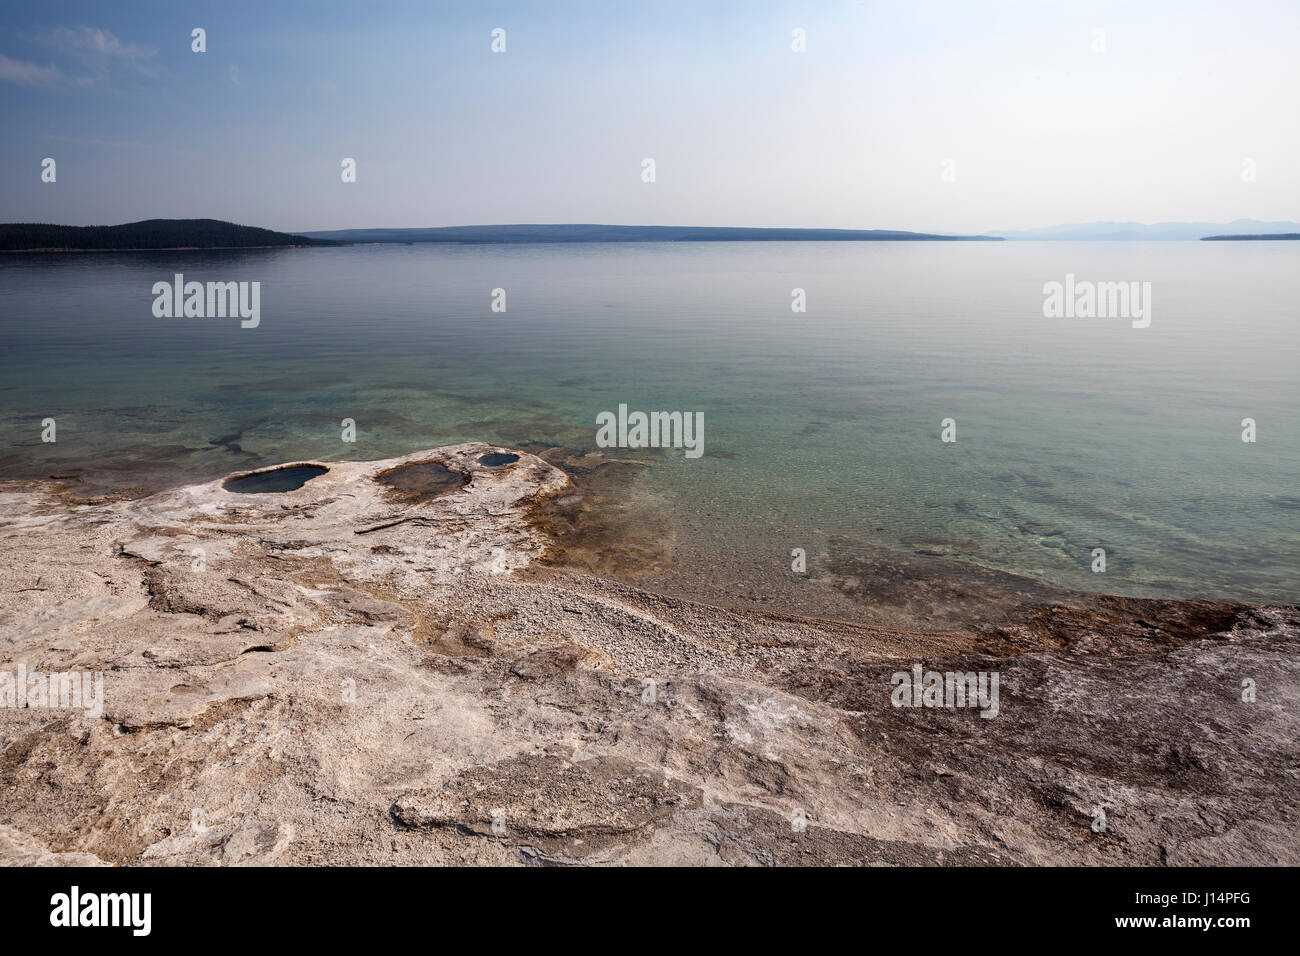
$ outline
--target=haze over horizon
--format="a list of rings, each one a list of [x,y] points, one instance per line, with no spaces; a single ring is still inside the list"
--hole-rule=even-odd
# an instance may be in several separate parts
[[[153,218],[216,218],[290,232],[479,224],[560,223],[880,229],[956,234],[1032,229],[1060,223],[1300,220],[1300,130],[1294,122],[1300,81],[1300,7],[1262,1],[1221,9],[1205,3],[1073,4],[1062,12],[1009,1],[989,12],[937,4],[722,3],[705,10],[679,1],[625,9],[578,1],[542,8],[515,3],[386,5],[382,24],[364,8],[341,4],[227,5],[200,12],[151,1],[121,8],[86,2],[8,5],[0,16],[0,118],[7,133],[1,148],[0,220],[104,225]],[[57,159],[57,183],[40,182],[42,158]],[[357,159],[357,183],[340,182],[340,161]],[[206,30],[207,53],[190,51],[194,27]],[[506,30],[506,53],[491,52],[493,28]],[[640,179],[645,157],[656,161],[656,182]],[[793,30],[806,31],[806,53],[792,51]]]

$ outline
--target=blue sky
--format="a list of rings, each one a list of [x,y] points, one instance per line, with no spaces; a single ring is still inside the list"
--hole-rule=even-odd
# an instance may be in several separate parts
[[[1300,219],[1300,3],[1005,3],[531,2],[513,3],[6,3],[0,17],[0,220],[105,223],[156,217],[212,217],[289,230],[514,222],[568,222],[886,228],[972,232],[1090,220]],[[358,161],[358,182],[339,181],[344,156]],[[191,53],[192,28],[207,30],[207,53]],[[39,181],[44,157],[57,160],[57,183]],[[491,30],[506,29],[506,53],[491,52]],[[656,183],[641,182],[641,160],[656,160]],[[806,53],[790,49],[795,28],[806,31]]]

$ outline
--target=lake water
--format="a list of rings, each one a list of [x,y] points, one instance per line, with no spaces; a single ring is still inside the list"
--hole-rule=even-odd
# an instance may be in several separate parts
[[[428,245],[208,252],[0,256],[0,477],[33,476],[100,458],[114,468],[204,479],[286,460],[387,457],[457,440],[595,448],[596,415],[616,408],[704,413],[705,454],[694,461],[675,450],[656,456],[638,483],[695,543],[744,533],[788,567],[790,548],[837,535],[910,551],[943,554],[1073,587],[1130,594],[1296,601],[1300,594],[1300,243],[882,243],[878,242],[468,246]],[[1044,319],[1042,286],[1071,272],[1082,281],[1140,280],[1152,283],[1152,325],[1135,330],[1127,319]],[[162,319],[152,316],[152,286],[180,272],[189,280],[261,281],[261,326],[244,330],[237,319]],[[57,444],[41,443],[41,420],[57,420]],[[791,290],[806,289],[807,313],[791,312]],[[1107,551],[1106,574],[1090,571],[1095,546]],[[1241,441],[1241,420],[1257,421],[1258,442]],[[356,420],[357,443],[341,442],[343,418]],[[944,418],[956,419],[957,442],[939,440]],[[506,289],[507,312],[490,311],[495,288]]]

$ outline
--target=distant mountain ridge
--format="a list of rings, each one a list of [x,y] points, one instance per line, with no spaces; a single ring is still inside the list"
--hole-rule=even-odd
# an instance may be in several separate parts
[[[1249,219],[1239,219],[1229,223],[1185,222],[1166,222],[1151,224],[1132,222],[1101,222],[1058,225],[1034,229],[991,231],[988,235],[1014,240],[1196,240],[1212,236],[1220,237],[1235,234],[1264,235],[1300,232],[1300,224],[1293,222],[1265,222]]]
[[[1296,233],[1261,234],[1249,235],[1219,235],[1203,237],[1202,241],[1264,240],[1300,240],[1300,232]]]
[[[249,248],[334,245],[325,241],[212,219],[191,219],[187,220],[154,219],[112,226],[71,226],[37,223],[0,223],[0,251],[84,251]]]
[[[382,228],[303,232],[310,238],[357,243],[524,243],[766,241],[998,241],[997,237],[945,235],[891,230],[866,230],[799,228],[645,226],[587,224],[516,224],[512,225],[479,225],[421,228]]]

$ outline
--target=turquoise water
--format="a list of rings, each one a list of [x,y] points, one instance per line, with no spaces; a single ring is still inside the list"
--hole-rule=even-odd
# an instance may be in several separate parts
[[[0,476],[27,476],[96,459],[207,478],[293,459],[386,457],[461,439],[595,448],[596,415],[624,403],[634,410],[704,412],[706,454],[695,460],[666,451],[640,479],[695,535],[746,523],[756,535],[799,528],[953,556],[1075,587],[1138,594],[1300,600],[1300,245],[1293,243],[1006,243],[751,243],[486,246],[423,245],[217,252],[0,256]],[[1152,326],[1135,330],[1126,319],[1045,319],[1042,286],[1067,274],[1096,281],[1151,281]],[[261,325],[242,330],[238,319],[157,319],[150,288],[179,272],[188,280],[261,281]],[[1108,551],[1105,576],[1089,571],[1094,546]],[[808,312],[791,313],[791,289],[806,289]],[[57,443],[41,443],[42,419],[57,419]],[[1240,421],[1257,420],[1258,442],[1242,443]],[[957,442],[940,442],[940,422],[957,422]],[[506,289],[507,312],[490,311],[495,288]],[[344,418],[355,420],[357,442],[340,440]]]

